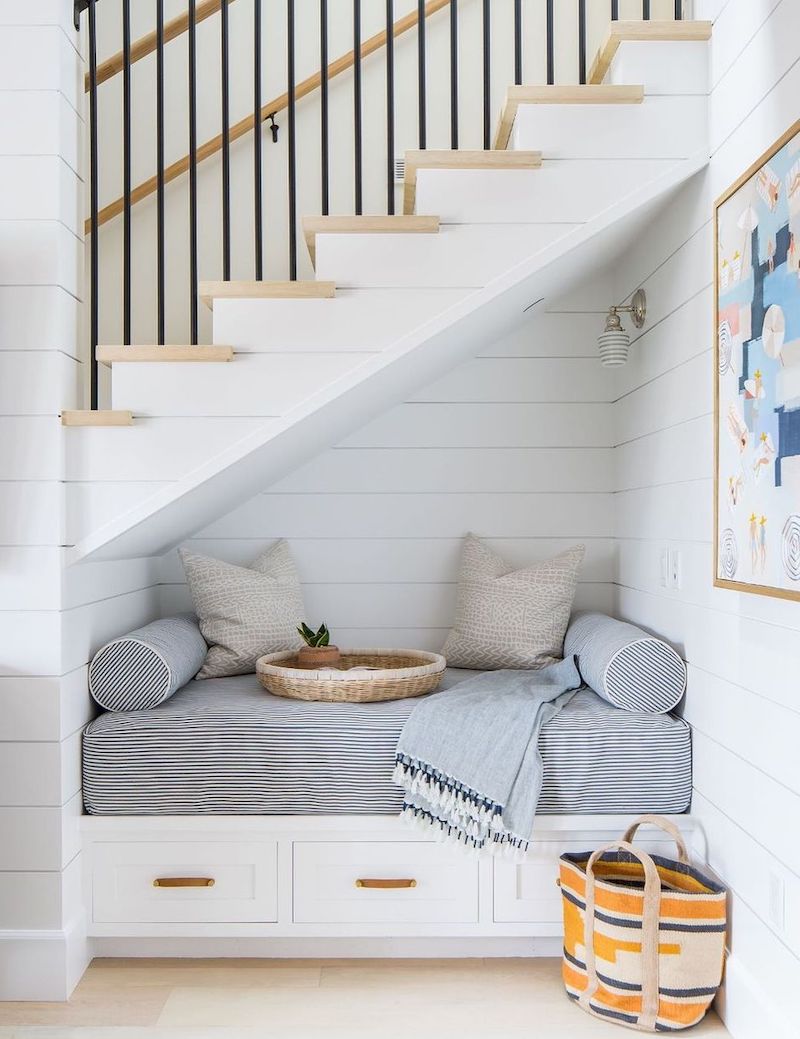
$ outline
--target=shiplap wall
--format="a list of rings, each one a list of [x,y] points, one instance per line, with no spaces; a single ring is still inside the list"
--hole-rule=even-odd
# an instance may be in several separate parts
[[[272,538],[288,537],[300,570],[309,622],[327,621],[340,645],[441,647],[452,620],[461,537],[473,529],[516,566],[547,557],[581,540],[588,548],[577,599],[581,605],[609,608],[613,594],[611,401],[614,376],[597,363],[595,344],[610,290],[606,282],[581,286],[580,297],[550,303],[548,312],[533,316],[513,336],[492,345],[405,404],[399,406],[218,521],[188,543],[189,548],[236,562],[249,563]],[[177,555],[166,555],[161,578],[164,613],[189,604]]]
[[[722,1006],[730,1032],[738,1039],[797,1035],[796,993],[800,970],[800,778],[795,764],[800,737],[800,697],[797,676],[800,660],[800,605],[712,588],[712,243],[711,204],[800,114],[800,8],[794,0],[697,0],[696,16],[713,19],[710,104],[712,160],[708,171],[688,186],[620,266],[615,283],[618,298],[643,283],[648,293],[649,321],[620,377],[620,394],[615,407],[618,613],[673,640],[690,662],[685,713],[694,730],[694,811],[707,832],[710,863],[733,890],[731,951]],[[681,552],[682,588],[670,592],[660,585],[660,555],[668,545]],[[783,887],[783,923],[770,908],[770,883]]]
[[[80,730],[91,715],[85,669],[91,654],[107,638],[151,618],[159,608],[153,562],[143,560],[63,570],[62,547],[69,518],[63,459],[64,438],[80,431],[62,430],[57,416],[60,409],[80,406],[85,356],[79,337],[83,245],[77,214],[81,203],[82,91],[83,66],[69,0],[38,0],[34,5],[0,0],[0,107],[3,129],[0,145],[0,569],[0,999],[65,999],[85,966],[78,819],[81,813]]]

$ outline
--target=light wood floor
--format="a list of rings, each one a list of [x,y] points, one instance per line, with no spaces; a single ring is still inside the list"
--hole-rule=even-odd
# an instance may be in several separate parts
[[[588,1017],[566,998],[560,980],[560,961],[553,959],[450,960],[95,960],[68,1004],[0,1003],[0,1038],[5,1039],[239,1039],[418,1039],[621,1039],[629,1031]],[[721,1039],[728,1033],[712,1014],[689,1035]]]

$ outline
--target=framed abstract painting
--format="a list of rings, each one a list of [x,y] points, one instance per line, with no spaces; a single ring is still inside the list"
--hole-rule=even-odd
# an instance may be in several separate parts
[[[715,203],[715,509],[714,585],[735,590],[800,600],[800,120]]]

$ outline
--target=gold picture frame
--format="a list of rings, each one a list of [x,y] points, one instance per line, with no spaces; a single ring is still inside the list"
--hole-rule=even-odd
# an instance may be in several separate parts
[[[800,450],[789,450],[800,445],[800,123],[799,119],[714,202],[714,371],[714,519],[713,586],[788,600],[800,600]],[[798,394],[791,395],[797,378]]]

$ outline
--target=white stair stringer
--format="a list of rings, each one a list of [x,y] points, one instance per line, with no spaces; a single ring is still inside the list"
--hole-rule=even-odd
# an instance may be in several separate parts
[[[71,561],[149,556],[164,552],[279,479],[310,458],[413,394],[518,325],[530,303],[579,283],[616,253],[630,235],[641,232],[653,209],[709,161],[706,146],[696,153],[668,163],[667,169],[628,192],[584,222],[573,225],[476,290],[450,286],[440,300],[442,309],[386,345],[382,332],[379,349],[366,352],[278,415],[240,417],[236,422],[257,422],[254,429],[232,442],[222,444],[225,420],[220,414],[220,450],[197,467],[159,486],[142,487],[147,496],[117,515],[79,539],[67,555]],[[269,309],[284,300],[228,300],[215,307],[215,319],[225,323],[226,340],[238,353],[237,336],[261,358],[275,356],[270,350],[288,350],[283,340],[270,347]],[[214,368],[208,380],[211,392],[241,364],[238,355],[231,365],[184,365],[177,390],[188,400],[185,372]],[[380,235],[330,235],[331,239],[364,237],[363,247],[380,255]],[[185,421],[196,423],[207,402],[198,411],[184,410]],[[354,298],[363,292],[341,275],[331,279],[352,287]],[[237,333],[236,313],[240,307],[249,314]],[[336,249],[324,240],[319,243],[335,262]],[[169,364],[162,364],[157,375],[162,386]],[[353,253],[344,253],[342,268],[352,261]],[[125,373],[148,366],[124,365]],[[334,304],[335,299],[297,303]],[[369,324],[361,332],[369,347]],[[136,416],[143,411],[140,403],[131,408]],[[263,308],[263,324],[254,308]],[[298,334],[309,336],[308,326]]]

